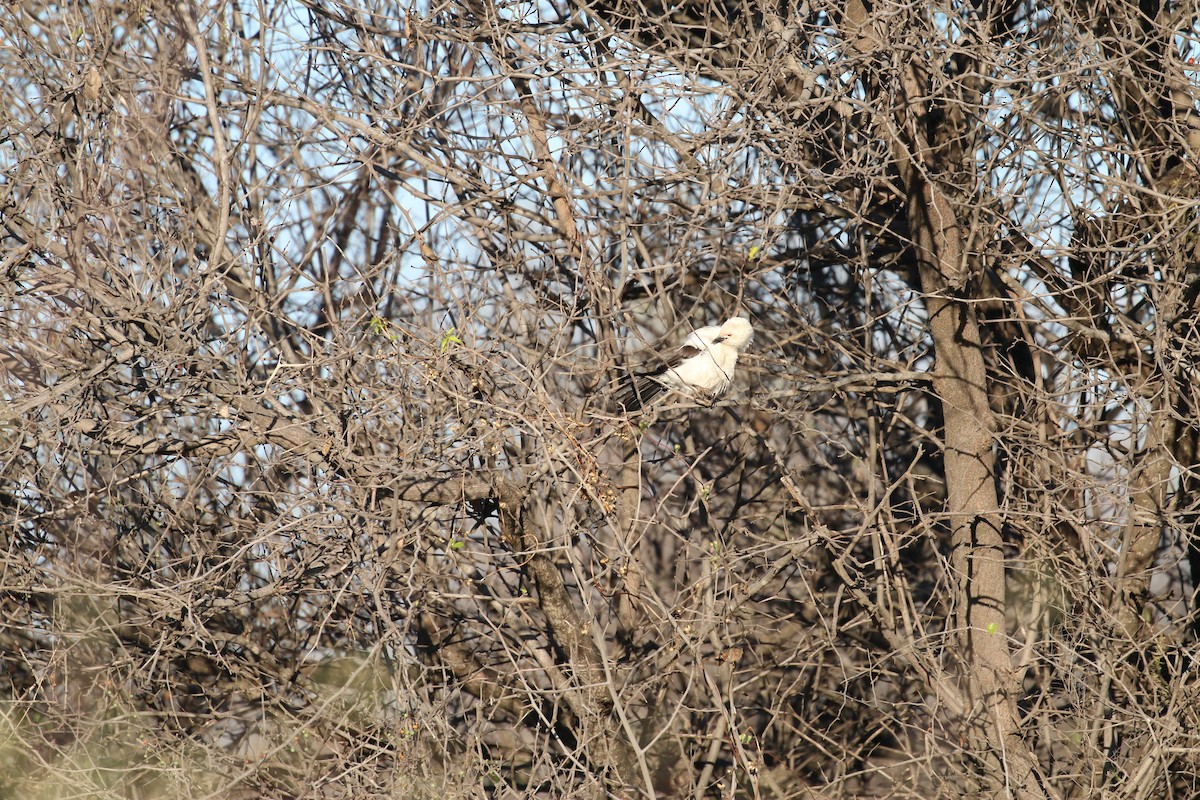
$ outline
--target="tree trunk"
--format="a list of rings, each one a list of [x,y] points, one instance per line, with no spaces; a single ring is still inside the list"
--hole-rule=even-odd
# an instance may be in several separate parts
[[[949,198],[925,176],[938,173],[937,158],[920,131],[927,129],[923,117],[910,125],[908,145],[896,138],[892,145],[907,192],[907,209],[936,358],[932,386],[941,404],[944,422],[944,464],[947,487],[946,510],[951,526],[954,629],[957,634],[970,704],[965,721],[971,745],[987,768],[982,778],[1003,796],[1034,799],[1053,796],[1039,773],[1038,763],[1021,736],[1015,700],[1016,687],[1007,642],[1005,620],[1005,568],[993,449],[995,426],[989,401],[979,322],[969,294],[963,233]],[[917,74],[910,70],[903,89],[910,99],[919,97]]]

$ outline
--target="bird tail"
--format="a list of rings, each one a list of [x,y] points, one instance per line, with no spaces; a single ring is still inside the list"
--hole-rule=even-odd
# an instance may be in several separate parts
[[[639,411],[649,402],[663,391],[665,387],[657,381],[644,375],[628,374],[622,382],[624,387],[615,401],[628,413]]]

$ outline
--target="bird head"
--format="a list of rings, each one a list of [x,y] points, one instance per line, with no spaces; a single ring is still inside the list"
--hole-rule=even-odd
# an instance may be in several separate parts
[[[749,321],[742,317],[733,317],[720,326],[718,340],[740,350],[748,344],[752,338],[754,331]]]

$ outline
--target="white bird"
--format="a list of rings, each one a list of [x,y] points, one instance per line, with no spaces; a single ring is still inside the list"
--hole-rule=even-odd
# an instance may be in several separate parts
[[[753,336],[753,328],[746,318],[734,317],[719,326],[707,326],[693,331],[676,352],[651,364],[648,369],[630,372],[624,381],[625,387],[616,400],[628,412],[636,411],[664,390],[671,389],[716,397],[726,391],[731,383],[740,351],[749,344]]]

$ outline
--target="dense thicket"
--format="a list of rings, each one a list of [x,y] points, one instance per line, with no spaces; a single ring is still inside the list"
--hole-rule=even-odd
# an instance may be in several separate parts
[[[746,5],[717,0],[397,3],[384,0],[15,4],[0,16],[0,420],[0,797],[844,797],[1185,798],[1200,792],[1197,648],[1200,224],[1200,21],[1190,3],[1075,0],[915,4],[842,0]],[[732,392],[715,404],[673,395],[641,415],[616,414],[613,398],[626,365],[736,313],[758,331]]]

